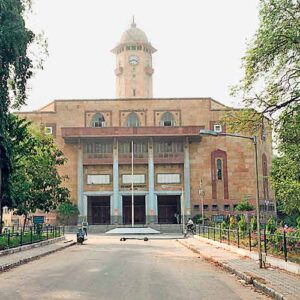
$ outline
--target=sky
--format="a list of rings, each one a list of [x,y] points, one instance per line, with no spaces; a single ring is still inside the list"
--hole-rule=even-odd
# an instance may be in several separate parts
[[[258,0],[127,0],[34,0],[33,11],[28,17],[27,25],[37,33],[42,32],[47,40],[49,56],[45,58],[43,70],[38,70],[30,81],[27,105],[21,109],[27,111],[38,109],[55,99],[92,99],[115,98],[115,56],[110,51],[118,42],[123,32],[130,27],[133,14],[137,26],[144,31],[152,44],[158,51],[153,54],[153,97],[210,97],[227,105],[238,106],[240,101],[230,96],[230,86],[234,85],[242,78],[241,59],[245,54],[247,42],[251,40],[258,26]]]

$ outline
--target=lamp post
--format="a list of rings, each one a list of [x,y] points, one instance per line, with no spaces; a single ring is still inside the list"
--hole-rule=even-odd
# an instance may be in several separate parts
[[[203,182],[201,178],[200,183],[199,190],[199,194],[201,198],[201,207],[202,223],[201,221],[202,225],[203,227],[204,225],[204,219],[205,221],[204,214],[204,200],[205,192],[203,188]]]
[[[256,185],[256,205],[257,225],[257,232],[258,246],[259,264],[259,268],[262,268],[262,259],[261,242],[260,221],[260,213],[259,192],[258,171],[258,162],[257,143],[257,139],[256,135],[251,137],[242,135],[225,133],[221,132],[211,131],[213,130],[208,130],[202,129],[204,130],[200,130],[200,135],[219,136],[226,136],[238,138],[247,139],[252,141],[254,147],[255,157],[255,165]]]
[[[134,175],[134,143],[132,139],[131,144],[131,176],[131,199],[132,217],[132,227],[134,227],[134,177],[133,179]]]

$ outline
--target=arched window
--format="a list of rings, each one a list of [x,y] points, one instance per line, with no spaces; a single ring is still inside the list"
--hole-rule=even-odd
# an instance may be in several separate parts
[[[105,121],[104,117],[101,113],[97,113],[93,116],[92,121],[92,127],[105,127]]]
[[[128,115],[127,122],[127,127],[140,127],[140,122],[138,117],[136,113],[132,112]]]
[[[175,126],[176,123],[172,114],[173,113],[167,112],[165,112],[162,116],[160,121],[160,125],[163,126]]]
[[[216,165],[217,171],[216,169],[217,173],[216,171],[217,175],[217,179],[219,180],[222,180],[223,178],[223,174],[222,161],[221,159],[217,159],[216,161]]]

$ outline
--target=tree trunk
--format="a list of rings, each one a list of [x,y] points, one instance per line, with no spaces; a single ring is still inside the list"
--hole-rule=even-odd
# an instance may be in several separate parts
[[[23,233],[25,230],[26,223],[27,219],[27,215],[28,214],[24,215],[24,219],[23,228]]]
[[[2,233],[2,229],[3,215],[2,199],[2,169],[0,166],[0,234]],[[1,149],[0,151],[0,156],[1,154]]]

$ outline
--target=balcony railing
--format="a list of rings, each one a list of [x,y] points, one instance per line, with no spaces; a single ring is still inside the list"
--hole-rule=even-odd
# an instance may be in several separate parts
[[[183,163],[184,161],[184,153],[182,152],[158,152],[154,153],[154,162],[157,163]]]
[[[111,153],[84,153],[83,158],[83,164],[87,165],[88,164],[112,164],[113,162],[113,154]]]
[[[148,153],[146,152],[144,153],[134,153],[134,163],[137,164],[147,164],[148,162]],[[131,153],[119,153],[119,164],[126,164],[131,163],[132,155]]]

